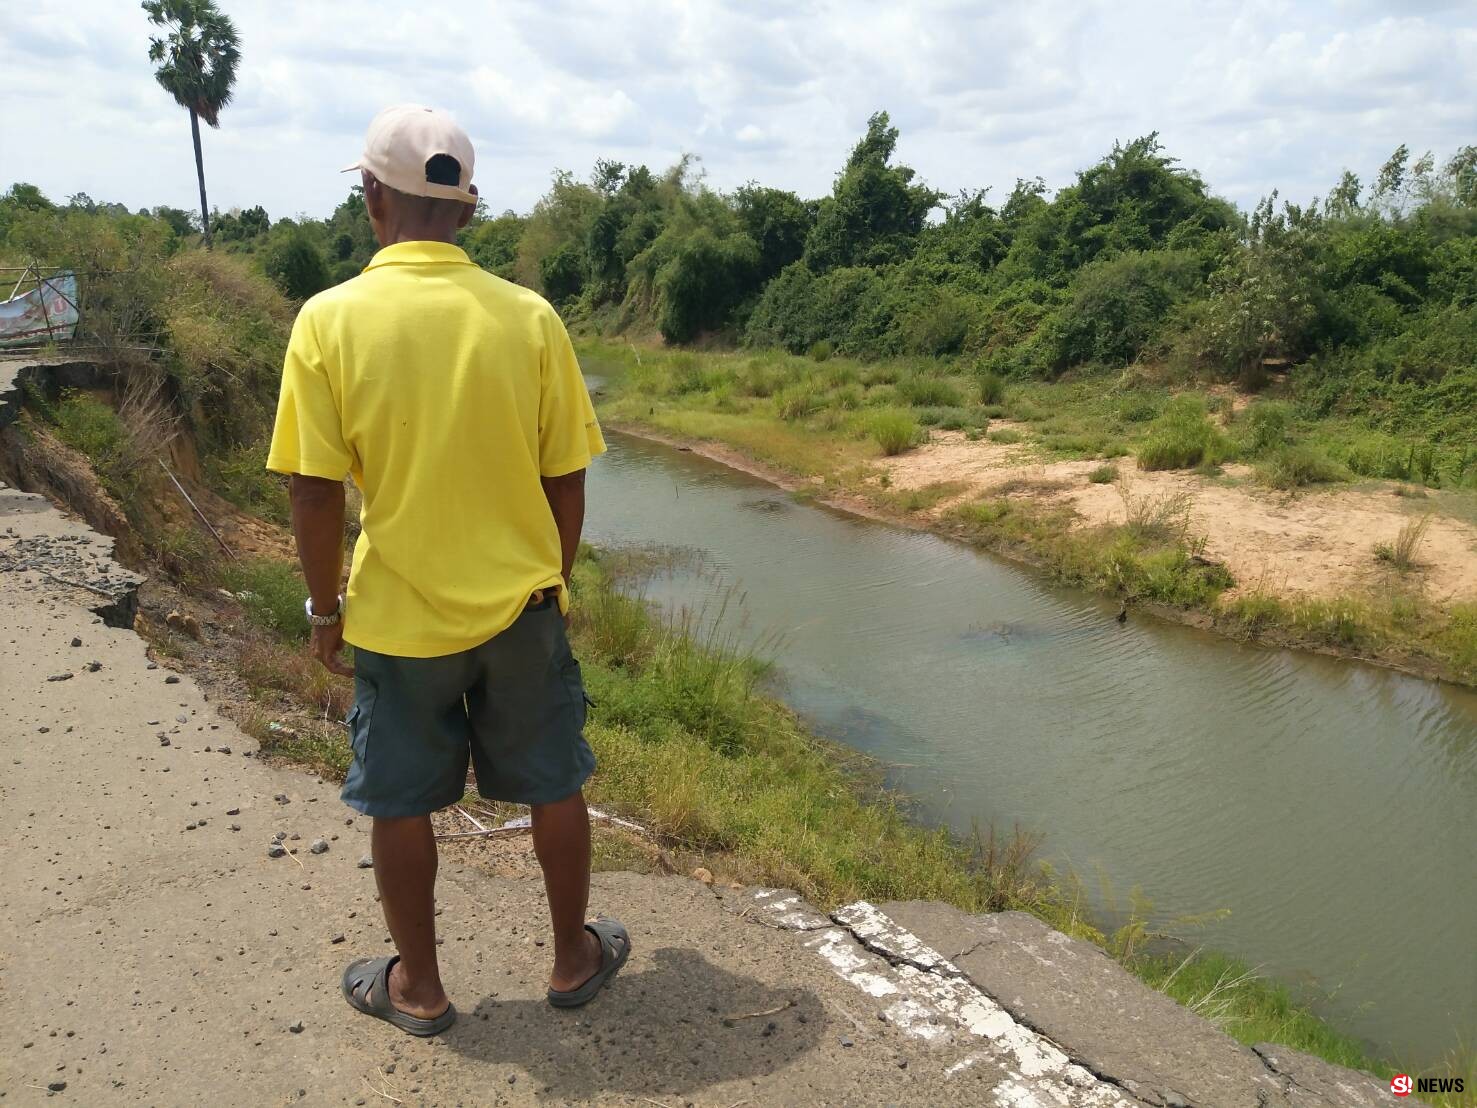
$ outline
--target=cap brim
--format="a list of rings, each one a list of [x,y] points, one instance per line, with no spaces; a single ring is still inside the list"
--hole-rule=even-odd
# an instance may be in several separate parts
[[[362,161],[357,161],[349,165],[340,170],[341,173],[345,173],[363,168],[362,165]]]

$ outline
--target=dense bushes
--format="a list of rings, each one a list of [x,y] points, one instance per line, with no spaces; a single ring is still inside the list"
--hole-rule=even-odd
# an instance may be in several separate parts
[[[300,300],[304,300],[329,286],[330,278],[327,265],[322,253],[301,229],[296,228],[270,245],[262,259],[265,272],[287,296]]]
[[[1169,311],[1204,283],[1199,256],[1187,251],[1161,250],[1151,252],[1133,251],[1093,261],[1079,271],[1072,282],[1070,299],[1044,322],[1046,368],[1055,374],[1075,365],[1090,362],[1119,366],[1132,362],[1159,331]]]
[[[521,229],[516,273],[600,330],[654,325],[668,341],[685,342],[716,333],[755,348],[776,347],[798,354],[817,349],[867,359],[901,356],[965,359],[990,381],[1066,375],[1147,363],[1180,380],[1233,381],[1254,390],[1282,369],[1298,419],[1352,415],[1398,437],[1418,435],[1447,450],[1477,431],[1477,147],[1461,150],[1442,167],[1399,150],[1370,189],[1348,173],[1322,204],[1278,204],[1275,193],[1244,215],[1213,195],[1197,174],[1176,165],[1152,135],[1118,146],[1053,196],[1040,181],[1021,181],[997,208],[975,191],[946,202],[896,161],[897,131],[879,113],[843,163],[830,194],[814,201],[752,183],[725,196],[706,189],[686,158],[660,179],[645,169],[601,162],[587,185],[563,173]],[[1197,452],[1182,426],[1162,435],[1166,461]]]
[[[479,213],[459,239],[477,263],[546,294],[571,322],[601,332],[657,330],[668,343],[715,343],[872,360],[890,357],[956,360],[980,381],[979,402],[995,406],[1006,381],[1071,379],[1125,369],[1160,383],[1233,381],[1252,391],[1275,379],[1294,420],[1346,419],[1404,443],[1388,457],[1336,459],[1354,473],[1402,471],[1412,479],[1461,480],[1477,424],[1477,146],[1460,150],[1442,166],[1399,149],[1369,189],[1347,172],[1323,203],[1279,204],[1274,193],[1245,214],[1213,196],[1204,182],[1164,153],[1155,134],[1118,146],[1053,195],[1040,180],[1022,180],[996,207],[978,190],[946,201],[896,160],[898,132],[880,112],[850,152],[828,195],[812,200],[753,182],[725,195],[707,187],[690,156],[659,175],[645,167],[600,160],[587,181],[561,171],[529,215]],[[258,207],[213,216],[221,252],[245,254],[294,299],[356,274],[374,253],[373,236],[358,189],[328,219],[272,220]],[[15,185],[0,200],[0,227],[13,256],[90,257],[67,245],[78,220],[105,220],[109,232],[89,238],[105,268],[140,252],[166,255],[195,236],[188,215],[168,209],[137,215],[81,197],[61,209],[28,185]],[[1205,451],[1195,424],[1159,427],[1151,458],[1176,466]],[[897,399],[949,421],[959,397],[927,397],[905,382]],[[735,384],[743,395],[768,397],[785,385],[760,368]],[[1269,424],[1250,455],[1261,460],[1282,445]],[[1160,414],[1150,407],[1122,418],[1144,423]]]

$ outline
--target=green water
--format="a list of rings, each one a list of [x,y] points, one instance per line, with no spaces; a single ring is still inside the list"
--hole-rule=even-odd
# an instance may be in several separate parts
[[[590,476],[588,534],[597,544],[660,544],[688,548],[692,560],[645,586],[662,605],[711,609],[736,590],[744,602],[726,618],[746,636],[772,638],[785,698],[820,731],[888,763],[893,781],[915,798],[918,817],[968,832],[974,821],[1043,832],[1043,855],[1124,907],[1135,886],[1153,901],[1155,919],[1186,940],[1238,954],[1268,972],[1324,996],[1320,1011],[1406,1065],[1435,1063],[1458,1041],[1477,1042],[1477,695],[1364,666],[1235,642],[1144,619],[1115,622],[1116,604],[1045,584],[1032,574],[948,541],[797,503],[768,485],[691,454],[615,434]],[[1174,921],[1218,909],[1230,914],[1201,927]]]

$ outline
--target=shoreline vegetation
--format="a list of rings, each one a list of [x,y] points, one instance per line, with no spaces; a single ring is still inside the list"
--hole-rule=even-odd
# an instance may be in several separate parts
[[[801,496],[838,497],[855,487],[883,512],[1050,565],[1062,578],[1191,617],[1227,600],[1226,627],[1471,680],[1477,661],[1477,608],[1425,595],[1422,566],[1448,513],[1477,519],[1469,497],[1477,480],[1477,146],[1441,162],[1399,148],[1368,188],[1348,172],[1322,201],[1235,210],[1146,137],[1115,148],[1052,195],[1038,178],[1023,180],[995,207],[979,189],[949,199],[894,160],[898,133],[880,112],[842,164],[830,195],[812,199],[756,183],[725,194],[709,187],[690,158],[663,172],[601,160],[587,182],[563,171],[529,214],[479,212],[460,240],[478,265],[539,291],[625,371],[601,403],[604,418],[730,449],[792,482]],[[271,218],[260,206],[210,215],[217,250],[202,251],[196,217],[169,207],[136,211],[80,193],[59,204],[19,181],[0,196],[0,263],[70,266],[83,273],[79,341],[105,372],[99,389],[65,394],[33,383],[22,420],[0,433],[0,468],[12,483],[51,494],[120,538],[119,552],[230,625],[244,611],[257,630],[217,645],[231,681],[247,684],[246,723],[272,754],[330,773],[343,771],[348,687],[310,662],[301,646],[301,586],[289,553],[286,490],[262,465],[294,303],[358,273],[375,247],[358,189],[327,219]],[[793,885],[825,905],[860,896],[935,897],[971,910],[1020,906],[1067,930],[1096,938],[1147,980],[1245,1040],[1269,1040],[1384,1075],[1392,1071],[1276,984],[1210,952],[1157,954],[1145,907],[1113,930],[1093,925],[1069,876],[1046,874],[1030,862],[1031,837],[986,834],[967,844],[913,824],[860,759],[819,741],[762,688],[763,668],[733,647],[663,623],[619,588],[619,560],[608,553],[580,560],[577,640],[597,702],[590,734],[605,767],[591,794],[738,880]],[[1074,528],[1040,485],[986,494],[906,470],[951,435],[963,446],[1029,449],[1041,466],[1083,465],[1077,487],[1110,491],[1130,458],[1216,487],[1238,481],[1300,497],[1360,480],[1391,480],[1413,508],[1439,503],[1438,523],[1368,555],[1393,586],[1374,598],[1288,599],[1229,578],[1179,504],[1156,494],[1109,527]],[[244,564],[231,567],[156,463],[162,459]],[[156,652],[189,658],[202,646],[159,624],[150,628]],[[1444,1067],[1473,1081],[1471,1054]],[[602,834],[609,862],[633,860]],[[660,336],[667,351],[630,346]]]
[[[1346,468],[1324,474],[1318,488],[1280,489],[1282,453],[1266,460],[1266,440],[1318,439],[1329,456],[1357,453],[1368,434],[1356,426],[1295,421],[1290,405],[1269,398],[1238,406],[1226,395],[1135,378],[1127,387],[1115,380],[1059,383],[987,381],[977,386],[965,366],[901,359],[870,363],[832,356],[820,360],[772,351],[680,351],[583,336],[576,344],[589,369],[602,377],[598,409],[611,427],[705,454],[807,498],[880,520],[934,531],[1035,568],[1064,583],[1120,599],[1123,605],[1228,636],[1370,662],[1417,676],[1470,686],[1477,682],[1477,593],[1463,600],[1434,599],[1423,572],[1421,544],[1434,518],[1449,524],[1455,559],[1477,565],[1477,532],[1466,519],[1477,510],[1477,495],[1364,480],[1358,491],[1399,530],[1388,543],[1367,542],[1357,584],[1313,594],[1262,577],[1242,581],[1206,550],[1218,524],[1213,509],[1196,514],[1197,490],[1235,488],[1242,500],[1264,500],[1268,514],[1284,512],[1287,503],[1360,480]],[[900,488],[894,467],[936,437],[950,438],[951,458],[1011,453],[971,481],[945,467],[929,482]],[[1154,452],[1213,450],[1219,462],[1201,460],[1163,491],[1136,491],[1136,479],[1163,473]],[[1095,484],[1116,487],[1109,514],[1083,519],[1070,495]],[[1234,480],[1225,474],[1231,457],[1247,460]],[[976,386],[991,402],[968,394]]]
[[[720,881],[793,887],[824,910],[857,899],[930,899],[975,912],[1022,910],[1101,948],[1141,980],[1206,1017],[1242,1043],[1274,1042],[1386,1078],[1398,1070],[1316,1014],[1315,1003],[1243,961],[1168,937],[1153,920],[1153,906],[1135,889],[1110,928],[1092,913],[1080,880],[1034,859],[1041,838],[1017,827],[1005,835],[990,827],[965,840],[909,821],[906,798],[884,787],[880,767],[861,755],[817,737],[767,689],[768,666],[707,621],[664,617],[642,599],[640,582],[661,559],[638,551],[605,551],[584,547],[576,567],[571,637],[595,703],[586,732],[601,766],[587,791],[592,804],[639,822],[656,837],[659,862],[603,830],[595,853],[605,868],[706,868]],[[231,579],[257,632],[248,638],[238,667],[259,706],[244,709],[242,723],[267,755],[341,780],[350,758],[345,730],[334,721],[351,696],[349,682],[318,671],[306,656],[295,566],[285,560],[259,558]],[[301,710],[282,726],[284,694]],[[170,653],[167,630],[156,628],[156,649]],[[1192,931],[1198,920],[1176,920],[1170,927]]]

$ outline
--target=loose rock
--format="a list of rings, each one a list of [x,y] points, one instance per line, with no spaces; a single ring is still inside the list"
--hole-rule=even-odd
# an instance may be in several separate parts
[[[289,1025],[288,1031],[295,1034],[300,1033],[304,1030],[304,1023],[300,1019]]]
[[[327,852],[329,848],[328,842],[321,838],[313,841],[310,846],[310,851],[314,854],[321,854]]]
[[[180,683],[180,678],[176,675],[170,675],[165,678],[165,683],[171,685]]]
[[[65,673],[52,675],[47,678],[47,682],[57,682],[66,681],[72,679],[74,674],[69,672]]]
[[[267,852],[268,857],[273,858],[280,858],[286,854],[286,850],[279,842],[268,845]]]
[[[360,858],[357,864],[358,868],[365,869],[373,868],[373,861],[371,856],[366,854]]]
[[[73,636],[70,645],[74,648],[82,647],[82,638]]]
[[[691,877],[706,885],[712,885],[714,881],[714,877],[710,871],[703,867],[698,867],[692,871]]]
[[[330,942],[333,944],[343,944],[346,940],[346,936],[342,933],[337,933],[331,937]]]
[[[101,662],[97,660],[92,660],[85,665],[84,669],[88,672],[94,673],[99,671],[103,668]]]

